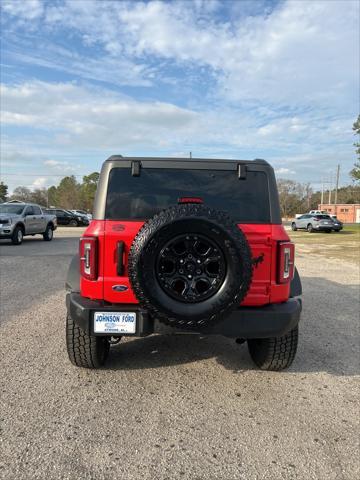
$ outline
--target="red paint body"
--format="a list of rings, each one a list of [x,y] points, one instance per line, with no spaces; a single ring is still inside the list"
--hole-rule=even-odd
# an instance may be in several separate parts
[[[136,235],[144,222],[127,221],[93,220],[85,231],[84,236],[96,236],[98,240],[98,278],[94,282],[81,277],[81,295],[93,299],[102,299],[108,302],[126,304],[137,304],[138,302],[131,288],[126,268],[123,276],[117,276],[117,268],[116,247],[118,241],[123,241],[125,245],[124,263],[127,267],[127,259],[130,247]],[[252,251],[253,258],[263,256],[263,261],[258,263],[258,267],[254,267],[252,284],[248,293],[241,305],[246,306],[260,306],[272,303],[280,303],[288,300],[290,291],[290,283],[277,284],[278,252],[279,242],[289,241],[289,238],[282,225],[239,224],[239,226],[246,236]],[[116,292],[111,288],[115,285],[124,285],[128,287],[128,291]]]

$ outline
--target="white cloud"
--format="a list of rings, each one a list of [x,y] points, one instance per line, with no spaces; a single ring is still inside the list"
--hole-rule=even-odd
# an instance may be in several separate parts
[[[178,107],[170,103],[156,102],[141,102],[108,90],[67,83],[28,82],[20,85],[1,87],[4,112],[3,121],[15,126],[32,128],[33,133],[22,135],[21,140],[15,139],[12,143],[25,143],[24,151],[33,145],[33,158],[40,158],[42,165],[55,174],[84,171],[79,164],[84,161],[73,160],[74,156],[83,157],[90,155],[102,160],[112,153],[142,152],[146,155],[159,154],[172,156],[175,151],[185,152],[186,157],[191,150],[194,156],[242,158],[265,158],[271,160],[277,169],[286,168],[302,172],[307,175],[319,159],[326,165],[326,157],[342,163],[351,170],[353,133],[351,129],[352,117],[324,118],[312,112],[300,115],[274,119],[266,122],[274,114],[257,109],[240,115],[226,106],[195,111]],[[3,158],[7,155],[5,146]],[[306,167],[299,170],[300,165]]]
[[[309,132],[308,131],[310,127],[304,123],[304,120],[297,117],[285,117],[272,122],[262,126],[258,130],[258,134],[263,137],[274,136],[282,136],[286,135],[291,136],[298,134]]]
[[[222,94],[232,99],[264,99],[274,102],[298,102],[300,94],[302,102],[342,102],[354,93],[356,87],[357,39],[359,12],[359,4],[355,1],[342,1],[331,1],[319,0],[315,2],[302,2],[288,1],[282,4],[269,15],[233,19],[230,23],[208,15],[204,8],[205,3],[196,6],[193,2],[119,2],[107,3],[104,9],[97,3],[87,1],[68,2],[63,8],[60,22],[68,24],[93,42],[102,44],[110,54],[143,59],[150,55],[183,63],[191,62],[211,67],[217,72]],[[48,22],[53,22],[48,15]]]
[[[162,102],[139,102],[115,93],[101,89],[90,89],[72,84],[53,84],[42,82],[33,82],[15,86],[2,85],[1,90],[4,113],[1,120],[5,124],[24,126],[51,131],[56,137],[60,143],[68,143],[92,146],[97,148],[122,146],[121,145],[159,144],[170,141],[175,137],[190,131],[197,117],[195,112]]]
[[[33,20],[39,17],[43,14],[44,10],[44,5],[43,1],[39,0],[3,0],[1,7],[5,12],[13,16],[19,17],[25,20]]]
[[[9,54],[13,60],[27,65],[31,67],[36,66],[46,68],[91,80],[106,82],[115,85],[126,85],[148,87],[152,85],[151,76],[152,69],[147,67],[141,63],[137,63],[125,58],[114,58],[104,55],[93,55],[84,57],[75,52],[51,43],[44,43],[40,42],[34,45],[25,54],[21,50],[21,45],[17,44],[16,37],[8,48]]]
[[[41,188],[45,187],[47,183],[47,179],[44,177],[41,177],[37,178],[33,181],[32,186],[35,188]]]
[[[90,0],[69,1],[45,4],[43,28],[51,32],[57,29],[62,33],[65,29],[78,36],[86,47],[100,47],[104,50],[91,55],[77,53],[50,43],[38,42],[32,44],[33,54],[24,55],[16,51],[11,52],[20,60],[59,69],[75,74],[116,84],[151,85],[156,81],[163,83],[170,62],[182,67],[184,75],[189,75],[189,67],[208,67],[217,82],[217,94],[231,102],[243,101],[268,102],[275,104],[338,106],[352,111],[357,87],[359,3],[355,0],[284,1],[270,11],[265,2],[255,15],[241,15],[242,11],[249,11],[247,2],[216,2],[200,1],[98,2]],[[228,19],[215,14],[221,8],[230,11]],[[23,8],[18,14],[11,1],[6,11],[22,16]]]
[[[60,172],[60,171],[64,173],[77,171],[80,166],[78,165],[72,165],[67,161],[60,161],[51,159],[49,160],[45,160],[43,163],[44,165]]]
[[[35,65],[54,70],[58,78],[85,78],[94,85],[64,81],[60,83],[29,81],[4,86],[2,91],[3,123],[14,126],[8,142],[36,145],[41,165],[54,172],[73,167],[71,157],[75,154],[103,158],[110,152],[172,153],[193,151],[194,155],[246,158],[261,157],[270,159],[278,170],[288,169],[303,177],[311,175],[319,168],[329,168],[330,162],[341,163],[344,171],[349,171],[354,160],[352,124],[357,114],[359,5],[357,1],[285,1],[269,6],[269,2],[172,1],[126,2],[95,2],[91,0],[40,2],[33,0],[33,14],[24,5],[29,2],[4,2],[6,50],[14,61],[28,69]],[[119,86],[133,86],[127,91],[143,100],[135,100],[119,93]],[[51,159],[58,164],[43,164]]]
[[[282,168],[275,169],[275,173],[278,175],[292,175],[296,173],[295,171],[288,168],[280,167]]]
[[[46,160],[45,162],[44,160],[44,165],[56,167],[57,166],[59,166],[63,163],[55,160]]]

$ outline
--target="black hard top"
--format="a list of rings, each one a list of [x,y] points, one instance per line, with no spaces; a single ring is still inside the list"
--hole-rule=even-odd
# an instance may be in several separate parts
[[[257,164],[271,166],[268,162],[262,159],[244,160],[246,159],[225,159],[209,158],[187,157],[125,157],[121,155],[111,155],[105,162],[120,162],[122,163],[132,161],[144,163],[150,162],[169,163],[174,163],[172,162],[180,163],[184,162],[184,163],[188,169],[190,163],[199,163],[207,162],[210,166],[218,163],[229,164],[237,164],[241,163],[246,164]]]
[[[125,157],[121,155],[112,155],[103,163],[94,206],[94,219],[104,219],[109,175],[112,168],[129,168],[141,175],[141,168],[158,168],[175,169],[224,170],[233,171],[239,178],[246,180],[246,171],[263,172],[267,175],[271,216],[271,222],[276,224],[281,223],[281,219],[276,181],[274,171],[271,165],[266,161],[262,159],[247,160],[241,159],[191,158],[157,157]]]

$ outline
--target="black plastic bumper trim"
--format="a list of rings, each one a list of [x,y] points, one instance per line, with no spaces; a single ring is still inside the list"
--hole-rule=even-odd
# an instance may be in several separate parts
[[[202,330],[196,333],[210,335],[221,335],[236,338],[258,338],[279,337],[296,327],[300,319],[302,306],[300,298],[290,298],[287,302],[259,307],[241,307],[232,312],[221,322],[213,326]],[[67,293],[66,301],[68,313],[79,327],[88,333],[94,335],[92,323],[94,311],[133,311],[137,313],[137,328],[135,334],[127,334],[131,336],[145,336],[155,333],[183,333],[188,331],[173,328],[165,325],[150,317],[146,311],[142,309],[136,304],[123,304],[120,308],[119,304],[111,304],[101,301],[97,301],[82,297],[79,293]]]

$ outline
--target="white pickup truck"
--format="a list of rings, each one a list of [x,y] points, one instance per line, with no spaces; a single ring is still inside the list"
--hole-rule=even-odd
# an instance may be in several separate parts
[[[0,203],[0,239],[10,239],[14,245],[18,245],[22,243],[24,236],[31,235],[42,234],[45,241],[51,241],[53,237],[53,233],[57,226],[57,219],[55,215],[44,213],[39,205],[28,203],[10,203]]]

